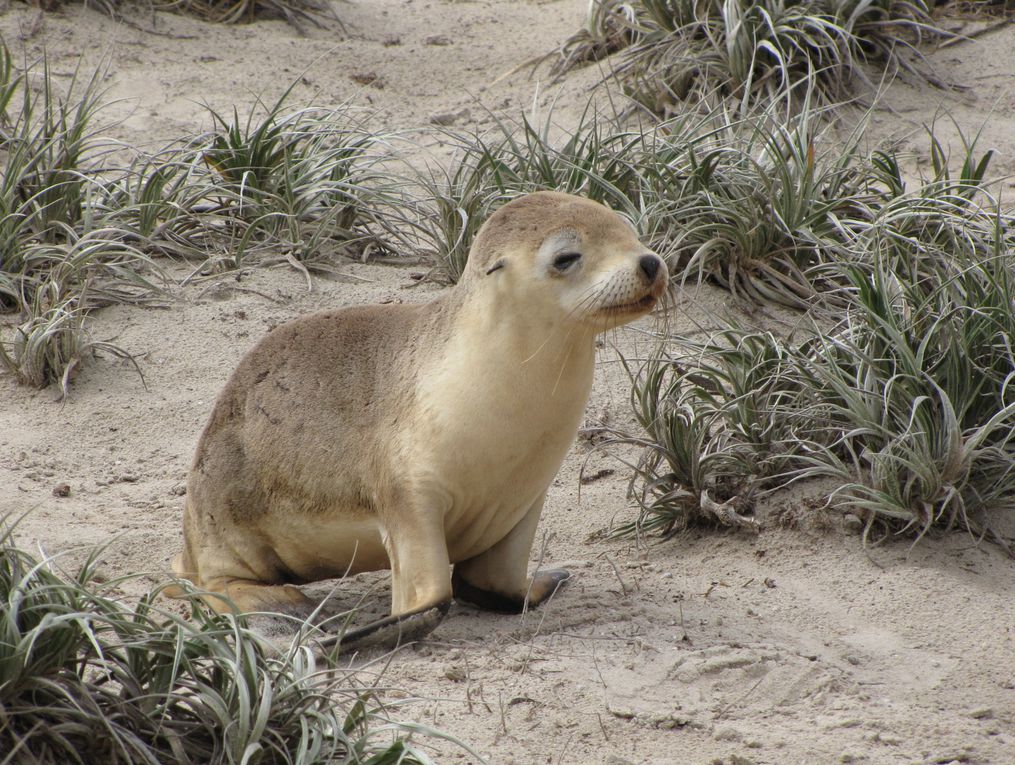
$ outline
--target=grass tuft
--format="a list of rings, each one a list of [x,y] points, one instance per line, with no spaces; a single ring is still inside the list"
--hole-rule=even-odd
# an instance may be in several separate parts
[[[385,179],[373,169],[379,137],[360,128],[348,108],[284,110],[289,91],[269,107],[259,103],[244,119],[235,111],[230,119],[212,111],[214,129],[205,135],[177,141],[152,155],[137,153],[127,166],[116,166],[123,148],[102,136],[103,127],[94,124],[102,106],[101,69],[85,81],[75,77],[63,94],[55,92],[46,60],[18,71],[6,46],[0,46],[0,150],[6,162],[0,178],[0,312],[16,314],[11,330],[0,332],[0,365],[23,383],[41,386],[59,382],[64,393],[77,367],[98,349],[126,357],[123,349],[87,337],[86,315],[94,306],[142,300],[156,292],[164,277],[154,258],[161,256],[198,260],[198,271],[208,274],[236,268],[253,260],[287,262],[307,275],[337,253],[362,254],[381,245],[374,234],[376,209],[386,198]]]
[[[302,33],[305,22],[322,28],[328,20],[335,21],[342,27],[331,4],[322,0],[154,0],[150,6],[152,10],[172,11],[181,14],[193,16],[208,22],[230,24],[248,23],[260,19],[284,19]],[[92,5],[117,21],[124,21],[124,0],[85,0],[85,5]],[[46,11],[53,11],[69,0],[41,0],[40,7]]]
[[[586,26],[563,45],[553,70],[555,74],[623,48],[613,73],[624,91],[637,102],[662,117],[677,111],[680,103],[730,99],[744,110],[770,100],[795,100],[805,95],[837,103],[849,98],[854,81],[865,78],[860,65],[873,60],[890,69],[901,67],[915,72],[910,60],[920,39],[944,34],[934,23],[927,3],[922,0],[825,0],[802,2],[781,0],[592,0]]]
[[[1015,253],[999,216],[989,256],[928,261],[925,250],[877,252],[872,264],[843,266],[851,287],[843,321],[800,341],[732,326],[699,343],[671,336],[665,353],[650,361],[634,378],[634,407],[646,435],[619,439],[644,447],[632,486],[643,513],[625,532],[647,529],[671,530],[704,518],[738,524],[736,515],[715,513],[715,502],[741,514],[750,512],[752,498],[802,478],[833,477],[840,485],[833,498],[840,507],[854,510],[873,528],[920,536],[935,528],[959,528],[1006,543],[990,526],[991,513],[1015,511],[1015,354],[1010,338],[1015,336]],[[884,243],[881,238],[868,238],[871,247]]]
[[[319,249],[328,242],[350,250],[361,249],[374,238],[367,233],[372,209],[383,197],[379,175],[371,169],[376,158],[371,154],[380,137],[363,131],[353,122],[349,108],[325,109],[306,108],[289,113],[283,112],[288,90],[272,106],[253,109],[244,120],[234,111],[231,120],[211,110],[216,130],[199,138],[179,160],[190,168],[188,208],[209,222],[209,227],[224,226],[234,241],[230,249],[234,267],[251,248],[272,248],[302,262],[319,257]]]
[[[589,106],[573,129],[563,131],[554,123],[552,112],[540,123],[523,116],[518,124],[499,119],[487,134],[445,132],[455,152],[449,169],[429,170],[417,175],[406,196],[386,218],[384,224],[386,232],[405,246],[436,258],[442,279],[453,283],[461,276],[472,241],[482,222],[496,207],[518,196],[541,190],[553,190],[582,195],[608,205],[638,224],[642,216],[638,206],[640,178],[632,163],[642,135],[621,130],[611,119],[602,119]]]
[[[139,299],[155,290],[159,272],[144,252],[129,243],[123,232],[105,224],[97,204],[105,195],[99,160],[109,151],[109,143],[102,140],[95,119],[102,106],[101,69],[83,82],[76,74],[62,95],[54,90],[47,62],[18,71],[5,44],[0,47],[0,144],[5,163],[0,179],[0,312],[18,315],[11,340],[0,335],[0,365],[24,383],[39,387],[58,381],[64,393],[74,372],[86,357],[100,348],[124,356],[126,352],[108,343],[91,341],[85,329],[85,314],[93,306]]]
[[[60,576],[51,559],[39,560],[15,546],[10,527],[0,533],[0,743],[4,763],[74,764],[201,763],[427,763],[431,760],[411,741],[419,726],[391,721],[371,693],[350,683],[344,673],[318,665],[311,648],[298,641],[281,654],[238,619],[209,612],[197,599],[191,600],[189,620],[158,608],[158,589],[130,607],[115,596],[117,581],[101,584],[96,580],[97,552],[71,577]]]
[[[657,529],[668,533],[693,521],[708,520],[743,526],[756,498],[802,478],[831,477],[839,483],[834,502],[863,516],[871,529],[921,535],[938,528],[960,528],[1004,542],[990,527],[990,513],[1015,509],[1015,356],[1010,339],[1015,328],[1015,222],[984,189],[992,152],[980,153],[974,139],[961,136],[961,151],[952,158],[930,129],[930,175],[914,183],[905,181],[898,154],[886,149],[862,157],[853,142],[819,154],[804,109],[787,127],[744,134],[729,120],[714,131],[666,130],[651,143],[653,178],[670,178],[648,192],[674,229],[658,229],[684,267],[682,279],[706,277],[759,303],[779,303],[806,310],[814,331],[787,338],[725,322],[705,342],[667,336],[664,349],[633,375],[633,406],[645,435],[622,435],[618,440],[643,447],[631,486],[642,515],[620,532]]]

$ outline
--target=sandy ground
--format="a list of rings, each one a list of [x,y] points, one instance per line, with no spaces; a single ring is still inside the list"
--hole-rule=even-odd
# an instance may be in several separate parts
[[[814,514],[807,489],[775,498],[760,536],[696,530],[665,542],[603,539],[602,530],[632,517],[623,464],[579,441],[552,486],[542,523],[543,558],[577,573],[572,584],[541,609],[522,617],[497,616],[458,606],[425,644],[396,653],[377,679],[377,664],[362,665],[361,677],[384,686],[387,700],[420,698],[397,712],[463,738],[491,763],[886,763],[1015,763],[1015,564],[995,548],[958,535],[867,550],[830,514]],[[426,126],[435,115],[464,129],[553,103],[562,126],[577,119],[597,72],[578,72],[556,87],[523,74],[496,80],[521,62],[550,50],[580,25],[586,0],[537,1],[359,0],[335,5],[348,31],[332,27],[302,35],[284,22],[266,21],[227,29],[164,13],[135,17],[143,32],[77,6],[43,16],[31,6],[5,3],[0,31],[18,56],[35,57],[47,49],[57,76],[68,78],[83,54],[86,68],[107,59],[115,136],[146,149],[211,125],[206,108],[245,110],[259,96],[270,101],[296,79],[293,105],[352,103],[370,108],[372,126],[401,131]],[[81,373],[68,400],[57,404],[53,390],[32,391],[0,376],[0,513],[30,513],[20,524],[20,543],[75,560],[81,545],[111,541],[104,573],[163,572],[179,546],[183,485],[194,445],[218,390],[240,357],[270,326],[317,308],[374,302],[427,300],[439,288],[414,283],[407,268],[344,262],[337,277],[317,280],[309,293],[300,275],[281,268],[253,270],[238,285],[250,291],[179,288],[169,308],[114,307],[96,314],[93,331],[136,353],[146,384],[124,362],[102,357]],[[969,89],[949,92],[911,83],[894,84],[872,123],[872,141],[896,139],[927,156],[920,129],[947,111],[957,126],[999,150],[995,174],[1015,171],[1015,56],[1015,27],[930,54],[937,75]],[[603,351],[588,418],[624,422],[629,387],[611,349]],[[709,310],[736,310],[724,293],[705,288],[682,296],[676,328],[690,327]],[[343,584],[336,597],[349,604],[373,589],[376,613],[386,606],[385,576],[365,575]],[[647,341],[634,330],[609,338],[631,357],[643,353]],[[440,762],[476,762],[476,758],[440,741],[428,743]],[[589,484],[579,484],[581,467],[615,472]],[[52,489],[69,483],[70,496],[57,498]]]

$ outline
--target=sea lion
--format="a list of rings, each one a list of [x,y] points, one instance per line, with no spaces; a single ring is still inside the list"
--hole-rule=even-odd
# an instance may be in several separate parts
[[[193,583],[214,609],[310,615],[316,605],[294,585],[370,570],[391,568],[391,616],[345,634],[343,643],[418,639],[440,621],[454,598],[488,609],[515,613],[546,600],[569,574],[561,569],[527,574],[529,556],[546,491],[572,444],[590,393],[598,334],[650,312],[664,292],[668,279],[666,264],[641,244],[631,226],[613,211],[589,200],[555,192],[541,192],[515,199],[495,212],[480,229],[459,283],[428,304],[341,308],[299,318],[272,331],[243,358],[217,400],[200,440],[189,477],[184,514],[184,550],[173,562],[174,574]]]

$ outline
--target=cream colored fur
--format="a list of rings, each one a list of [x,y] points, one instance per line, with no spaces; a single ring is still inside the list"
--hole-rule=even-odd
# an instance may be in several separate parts
[[[531,587],[526,565],[545,493],[575,437],[592,385],[596,334],[648,312],[667,284],[665,265],[651,281],[638,267],[646,252],[627,223],[600,204],[561,194],[540,192],[503,206],[480,230],[461,282],[430,304],[358,307],[316,313],[276,328],[246,355],[221,393],[199,443],[189,480],[184,519],[184,550],[174,563],[175,573],[209,592],[225,595],[237,609],[309,613],[310,601],[293,585],[365,570],[392,568],[392,615],[406,615],[448,602],[452,595],[451,565],[472,586],[514,599],[528,596],[534,604],[549,594],[550,581]],[[578,252],[581,260],[564,274],[553,263],[562,252]],[[227,601],[209,596],[213,607],[227,609]]]

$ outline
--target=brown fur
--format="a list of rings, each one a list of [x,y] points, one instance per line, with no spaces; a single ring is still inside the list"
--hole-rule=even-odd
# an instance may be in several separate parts
[[[514,201],[493,215],[478,234],[462,282],[429,304],[372,306],[325,311],[284,324],[266,337],[242,360],[219,397],[200,440],[189,479],[184,521],[184,550],[174,563],[175,572],[204,590],[213,607],[309,614],[313,604],[292,585],[376,568],[392,567],[392,618],[366,627],[361,634],[401,631],[405,619],[425,613],[416,634],[431,628],[446,610],[453,586],[448,563],[455,563],[459,596],[489,608],[513,610],[527,597],[534,604],[549,596],[566,573],[548,572],[527,578],[526,564],[544,494],[574,436],[591,383],[595,333],[647,311],[614,307],[661,293],[666,271],[650,285],[633,264],[644,253],[628,226],[603,206],[563,194],[539,193]],[[583,244],[586,272],[564,277],[536,257],[561,232]],[[577,294],[574,311],[560,307],[565,288]],[[505,267],[487,273],[500,260]]]

